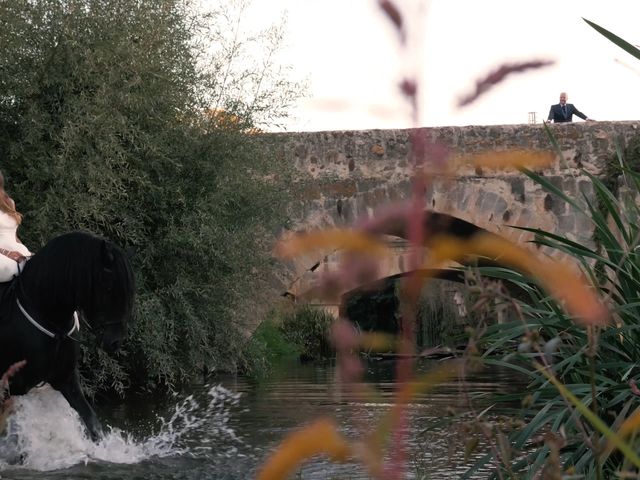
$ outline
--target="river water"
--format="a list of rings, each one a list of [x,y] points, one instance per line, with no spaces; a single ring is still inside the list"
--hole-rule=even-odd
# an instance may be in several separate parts
[[[135,400],[124,405],[98,408],[99,417],[108,428],[104,440],[96,445],[86,439],[77,416],[59,394],[46,386],[23,397],[16,397],[15,411],[10,420],[9,429],[15,436],[7,440],[4,449],[4,463],[0,457],[0,478],[20,480],[65,479],[164,479],[168,480],[225,479],[253,479],[260,465],[289,432],[320,416],[334,417],[347,439],[361,438],[363,430],[374,425],[390,409],[394,387],[394,362],[385,360],[368,362],[365,381],[377,391],[375,399],[364,400],[340,392],[334,383],[335,365],[289,365],[270,379],[256,384],[237,377],[220,378],[211,383],[193,386],[192,393],[161,400]],[[448,410],[455,409],[459,413],[468,410],[467,392],[473,394],[475,407],[478,411],[491,405],[491,394],[511,392],[520,387],[511,373],[493,369],[473,374],[463,382],[453,381],[442,384],[431,393],[418,396],[408,407],[409,416],[408,429],[410,459],[406,477],[413,479],[457,479],[474,460],[464,461],[464,441],[469,436],[461,431],[462,418],[452,425],[432,426],[446,417]],[[319,457],[305,464],[292,478],[301,479],[368,479],[366,472],[357,462],[337,465]],[[13,466],[5,463],[11,456],[23,458],[21,466]],[[428,370],[435,363],[425,361],[419,365],[419,370]],[[478,473],[474,478],[486,478],[487,471]]]

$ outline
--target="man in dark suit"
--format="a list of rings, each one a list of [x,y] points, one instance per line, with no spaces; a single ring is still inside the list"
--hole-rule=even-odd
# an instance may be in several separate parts
[[[581,112],[572,104],[566,103],[568,97],[566,93],[562,92],[560,95],[560,103],[551,106],[548,117],[550,123],[552,119],[556,123],[572,122],[572,116],[575,115],[587,121],[592,120],[587,118],[587,116]]]

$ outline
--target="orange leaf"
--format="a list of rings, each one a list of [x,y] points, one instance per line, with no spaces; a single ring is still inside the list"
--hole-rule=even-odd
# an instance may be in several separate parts
[[[623,440],[627,438],[636,432],[640,427],[640,408],[638,408],[624,421],[618,430],[618,434],[619,438]],[[608,439],[604,452],[605,457],[609,455],[613,452],[616,447],[615,443],[610,439]]]
[[[503,238],[493,234],[479,233],[467,240],[461,240],[448,236],[437,236],[430,245],[433,261],[440,262],[447,260],[462,261],[467,255],[486,257],[499,263],[513,267],[526,274],[533,276],[552,295],[558,300],[563,303],[568,312],[579,322],[585,325],[603,325],[609,321],[609,313],[583,275],[561,262],[544,259],[533,252],[522,248]]]
[[[278,243],[276,249],[276,253],[282,257],[289,258],[312,251],[326,249],[343,249],[349,251],[364,253],[370,253],[374,255],[383,256],[390,252],[384,242],[368,234],[354,230],[342,229],[331,229],[329,230],[320,230],[308,233],[296,234]]]
[[[391,350],[396,348],[396,338],[394,335],[377,332],[367,332],[360,335],[360,345],[363,349],[376,352]]]
[[[640,408],[638,408],[623,422],[619,429],[618,433],[620,437],[625,438],[640,428]]]
[[[470,160],[474,167],[493,169],[519,169],[525,167],[531,169],[539,169],[546,168],[552,165],[555,158],[554,153],[547,151],[539,151],[521,150],[513,149],[515,150],[498,151],[483,153],[471,156]]]
[[[344,438],[337,431],[337,427],[333,421],[326,419],[320,419],[303,429],[289,435],[269,458],[258,474],[258,480],[281,480],[287,478],[301,462],[319,454],[327,454],[333,461],[344,462],[351,454],[351,448]]]
[[[533,69],[537,69],[551,65],[555,62],[547,60],[533,60],[531,61],[512,63],[506,63],[491,72],[484,77],[477,80],[474,91],[466,95],[458,101],[458,106],[461,107],[472,103],[478,98],[510,75]]]

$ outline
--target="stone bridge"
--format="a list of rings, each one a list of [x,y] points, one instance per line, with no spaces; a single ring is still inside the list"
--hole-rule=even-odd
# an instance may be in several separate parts
[[[517,226],[535,227],[554,232],[581,243],[591,243],[592,228],[588,219],[570,205],[549,194],[520,172],[478,169],[463,160],[474,155],[495,151],[518,149],[555,152],[543,124],[522,125],[450,127],[395,130],[350,131],[274,134],[270,139],[277,154],[294,163],[302,186],[300,194],[291,204],[292,230],[299,231],[350,225],[357,219],[370,216],[383,206],[410,197],[412,181],[411,142],[416,140],[434,146],[431,151],[448,154],[449,162],[456,158],[454,177],[435,171],[429,175],[429,182],[424,201],[425,208],[464,220],[489,231],[519,242],[528,241],[532,235],[512,227]],[[582,204],[595,202],[593,188],[584,171],[600,176],[605,175],[607,163],[617,162],[616,144],[623,150],[630,139],[640,134],[640,122],[593,122],[550,125],[562,155],[556,155],[553,165],[542,172],[548,181]],[[321,273],[333,269],[340,252],[321,252],[316,257],[300,258],[287,264],[286,295],[295,298],[308,291]],[[403,273],[406,264],[407,244],[403,239],[389,238],[389,244],[397,254],[382,268],[382,277]]]

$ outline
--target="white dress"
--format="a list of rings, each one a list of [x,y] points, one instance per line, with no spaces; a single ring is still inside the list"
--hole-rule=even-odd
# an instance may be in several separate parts
[[[16,236],[18,225],[14,218],[0,210],[0,247],[10,251],[17,251],[26,256],[30,256],[31,254],[27,247],[17,241]],[[0,253],[0,282],[5,282],[11,280],[14,276],[18,274],[18,263],[14,260]]]

